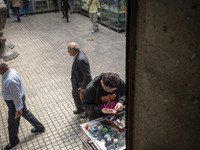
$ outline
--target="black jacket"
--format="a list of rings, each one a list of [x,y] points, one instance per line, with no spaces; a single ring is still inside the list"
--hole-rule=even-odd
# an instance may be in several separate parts
[[[103,106],[105,106],[105,104],[102,104],[101,95],[102,97],[102,91],[106,92],[102,89],[100,82],[104,73],[102,73],[89,83],[85,89],[85,90],[83,94],[82,101],[82,107],[86,110],[92,113],[101,114],[105,115],[102,112]],[[114,101],[116,101],[124,105],[125,105],[125,84],[121,78],[120,79],[120,85],[116,91],[114,92],[117,93],[117,97],[116,95],[117,100]]]
[[[65,8],[70,8],[69,1],[70,0],[61,0],[61,6]]]
[[[73,63],[71,73],[71,78],[72,86],[73,90],[77,91],[81,86],[82,90],[83,88],[84,90],[87,85],[92,79],[90,71],[90,68],[88,59],[84,52],[80,50],[77,55]]]

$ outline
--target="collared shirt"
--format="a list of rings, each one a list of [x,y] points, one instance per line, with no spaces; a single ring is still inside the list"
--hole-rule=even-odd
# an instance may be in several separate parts
[[[24,94],[24,89],[21,79],[19,75],[16,71],[15,69],[8,69],[2,76],[2,96],[3,96],[5,100],[13,100],[13,101],[15,105],[16,111],[17,111],[23,108],[23,104],[22,97]]]

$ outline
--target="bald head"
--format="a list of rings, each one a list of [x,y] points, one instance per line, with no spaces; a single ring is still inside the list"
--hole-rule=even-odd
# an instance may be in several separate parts
[[[74,42],[72,42],[68,44],[68,47],[73,47],[71,46],[78,47],[78,44]]]
[[[72,43],[69,43],[67,49],[68,47],[68,52],[70,56],[75,56],[78,51],[79,53],[80,49],[78,48],[78,44],[74,42],[70,42]]]

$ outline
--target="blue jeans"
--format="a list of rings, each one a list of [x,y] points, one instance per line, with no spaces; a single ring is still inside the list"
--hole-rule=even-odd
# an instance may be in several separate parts
[[[15,106],[13,100],[5,100],[6,103],[8,107],[8,123],[9,139],[10,143],[11,143],[17,140],[18,138],[18,131],[20,122],[20,118],[22,117],[15,118],[15,115],[16,111]],[[26,107],[25,100],[25,96],[22,97],[23,103],[23,110],[22,108],[23,112],[22,115],[28,122],[32,124],[33,127],[34,125],[34,128],[39,129],[43,129],[44,127],[35,117]]]
[[[23,3],[23,14],[25,15],[29,15],[29,3]]]

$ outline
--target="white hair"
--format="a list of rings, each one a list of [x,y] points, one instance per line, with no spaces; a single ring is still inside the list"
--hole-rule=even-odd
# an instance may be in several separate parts
[[[0,61],[0,67],[5,66],[7,69],[8,67],[8,63]]]

